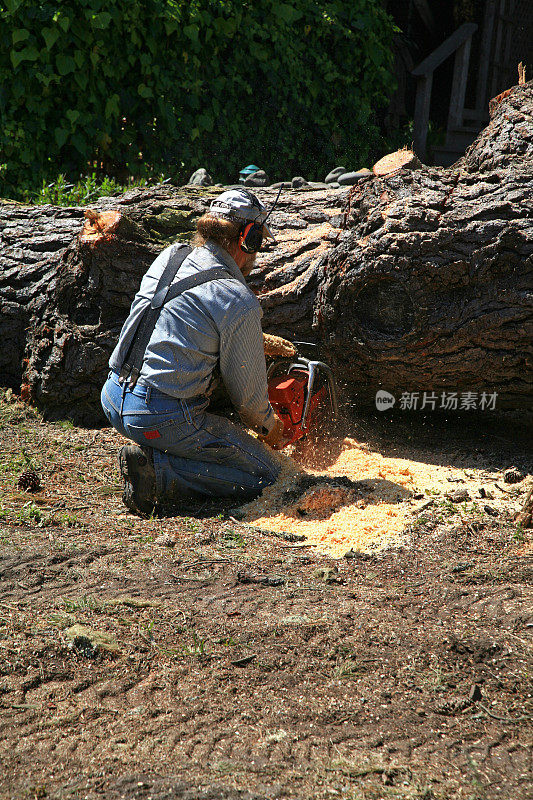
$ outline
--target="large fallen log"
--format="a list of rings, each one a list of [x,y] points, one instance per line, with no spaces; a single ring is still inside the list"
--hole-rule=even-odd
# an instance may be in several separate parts
[[[104,421],[98,397],[107,373],[107,362],[142,276],[161,249],[176,239],[188,240],[195,228],[195,220],[221,190],[160,185],[149,189],[133,190],[121,196],[101,199],[92,210],[47,206],[33,207],[0,200],[0,337],[4,345],[0,350],[0,383],[40,406],[50,418],[70,418],[81,424],[93,425]],[[306,282],[305,275],[327,249],[333,247],[343,219],[342,212],[349,189],[310,189],[286,192],[277,209],[278,244],[267,246],[253,280],[254,286],[262,286],[264,273],[269,272],[270,286],[278,285],[278,274],[283,273],[280,292],[291,292],[291,298],[269,329],[271,333],[310,337],[315,283]],[[276,190],[260,190],[266,204],[275,200]],[[293,286],[297,275],[304,281],[306,292]],[[272,352],[272,339],[266,348]]]
[[[265,331],[294,339],[318,341],[349,393],[360,401],[372,401],[380,387],[394,393],[458,391],[499,395],[497,407],[531,404],[531,308],[533,241],[532,199],[533,159],[533,85],[515,87],[492,108],[492,121],[459,163],[448,169],[422,168],[383,177],[367,176],[354,187],[337,189],[313,187],[284,191],[271,221],[279,244],[266,247],[250,279],[262,302]],[[0,201],[0,332],[4,345],[0,353],[0,382],[40,405],[51,418],[65,416],[89,425],[102,421],[98,395],[107,370],[107,360],[144,271],[162,247],[177,238],[189,238],[197,218],[220,189],[180,188],[161,185],[98,201],[89,220],[81,208],[34,207]],[[263,188],[256,193],[268,206],[277,191]]]

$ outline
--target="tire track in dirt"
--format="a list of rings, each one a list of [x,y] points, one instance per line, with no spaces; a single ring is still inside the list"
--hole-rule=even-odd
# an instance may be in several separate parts
[[[286,552],[273,545],[271,551],[246,557],[246,568],[254,573],[282,575],[283,587],[238,584],[235,577],[243,564],[212,564],[183,571],[177,553],[137,560],[136,548],[130,548],[131,559],[125,566],[110,568],[110,558],[122,557],[123,549],[86,549],[52,565],[46,552],[4,554],[8,590],[20,627],[9,644],[16,652],[7,661],[0,680],[1,758],[22,792],[29,784],[20,767],[27,764],[33,781],[45,775],[49,797],[67,797],[50,773],[66,761],[79,766],[84,793],[92,799],[104,790],[107,797],[185,796],[192,785],[217,793],[221,784],[264,797],[280,792],[294,796],[327,798],[334,787],[371,794],[384,786],[398,787],[399,797],[418,798],[433,785],[435,797],[460,798],[464,782],[480,781],[488,798],[525,796],[526,749],[512,750],[525,723],[514,725],[508,737],[484,752],[488,741],[496,741],[500,726],[475,704],[461,706],[474,683],[482,686],[483,702],[497,714],[519,716],[518,703],[529,703],[523,676],[525,653],[512,636],[523,637],[527,566],[522,558],[518,559],[501,524],[485,529],[491,540],[491,558],[483,546],[483,530],[475,540],[458,530],[422,529],[415,535],[412,548],[367,560],[338,562],[334,582],[326,583],[316,560],[287,563]],[[88,658],[67,645],[63,638],[61,617],[112,631],[121,647],[119,656]],[[79,571],[76,588],[66,593],[57,580],[61,564]],[[20,585],[40,569],[47,574],[35,599]],[[138,599],[158,604],[144,606],[112,605],[116,598],[133,589]],[[148,787],[140,793],[118,775],[143,774]],[[251,653],[256,657],[243,668],[231,663]],[[176,776],[174,783],[155,777],[160,769]],[[95,595],[94,605],[81,602],[88,592]]]

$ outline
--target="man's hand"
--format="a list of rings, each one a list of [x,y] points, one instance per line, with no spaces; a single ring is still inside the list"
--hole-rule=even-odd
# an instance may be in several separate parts
[[[283,448],[287,442],[287,438],[284,434],[284,425],[281,419],[276,416],[274,426],[271,430],[268,435],[258,437],[261,441],[273,448],[278,450]]]

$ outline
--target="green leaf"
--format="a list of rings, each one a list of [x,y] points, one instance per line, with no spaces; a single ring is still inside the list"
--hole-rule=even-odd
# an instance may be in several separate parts
[[[202,128],[208,132],[212,132],[214,127],[214,120],[212,115],[207,112],[202,113],[198,120],[198,121]]]
[[[74,58],[76,65],[80,70],[83,65],[85,60],[85,55],[83,51],[81,50],[76,50],[74,53]]]
[[[86,72],[77,71],[74,76],[77,83],[83,92],[85,90],[88,83],[88,78]]]
[[[70,121],[72,126],[74,126],[75,122],[80,118],[80,112],[76,110],[67,110],[65,115],[69,120]]]
[[[47,50],[50,50],[56,42],[60,35],[59,31],[55,28],[42,28],[42,34],[45,40]]]
[[[213,26],[217,34],[228,37],[232,36],[235,32],[237,27],[237,21],[232,17],[228,19],[221,17],[214,20]]]
[[[159,45],[156,41],[152,36],[148,36],[145,40],[145,47],[149,47],[148,48],[154,55],[157,54],[157,53],[159,49]]]
[[[145,99],[152,98],[153,96],[153,92],[151,88],[146,86],[144,83],[142,83],[138,85],[138,90],[137,88],[138,93],[141,97]]]
[[[9,13],[15,13],[22,3],[22,0],[5,0],[5,4]]]
[[[185,34],[190,40],[194,42],[198,42],[199,30],[198,25],[192,24],[191,25],[185,26],[183,30]]]
[[[70,133],[63,128],[56,127],[54,132],[55,140],[60,150],[66,142]]]
[[[13,66],[16,69],[22,61],[26,60],[31,61],[36,61],[39,57],[39,52],[34,46],[24,48],[22,51],[11,51],[10,55]]]
[[[178,23],[176,21],[172,20],[173,21],[165,21],[165,31],[167,36],[169,36],[174,33],[179,29]]]
[[[272,13],[276,19],[281,19],[285,22],[290,24],[300,19],[303,15],[301,11],[285,3],[275,3],[272,8]]]
[[[17,79],[12,82],[12,88],[14,99],[18,99],[25,95],[25,86],[23,80]]]
[[[63,76],[75,71],[76,65],[74,59],[70,56],[61,54],[56,57],[56,64],[59,74]]]
[[[104,29],[108,27],[112,19],[111,13],[106,12],[102,12],[95,14],[92,18],[91,23],[93,28],[100,29]]]
[[[111,117],[115,117],[119,115],[120,108],[119,105],[119,98],[118,94],[114,94],[108,98],[105,108],[105,115],[106,119],[110,119]]]
[[[31,32],[26,29],[15,29],[12,33],[12,41],[14,45],[29,38]]]
[[[39,82],[43,84],[46,88],[54,78],[56,76],[52,75],[48,75],[44,73],[40,72],[37,72],[35,76]]]
[[[81,134],[77,133],[72,137],[72,142],[78,151],[82,156],[85,156],[87,152],[87,146],[85,138]]]
[[[69,28],[71,23],[71,19],[57,11],[53,18],[53,22],[57,22],[64,32],[67,32]]]
[[[12,50],[10,53],[10,58],[14,69],[16,69],[20,63],[24,60],[21,56],[21,53]]]

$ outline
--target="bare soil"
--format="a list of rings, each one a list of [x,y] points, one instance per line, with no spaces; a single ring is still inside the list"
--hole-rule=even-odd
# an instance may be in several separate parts
[[[351,800],[519,800],[531,795],[531,775],[531,549],[528,533],[515,525],[503,503],[488,514],[482,504],[466,517],[433,504],[415,514],[404,547],[339,559],[323,556],[304,542],[290,542],[236,521],[228,503],[193,505],[177,518],[141,519],[123,509],[115,459],[120,438],[108,429],[86,431],[64,423],[47,423],[8,395],[0,402],[2,503],[0,510],[0,798],[106,798],[238,800],[347,798]],[[485,469],[489,490],[509,465],[528,473],[527,419],[506,414],[486,418],[370,417],[353,420],[353,434],[377,452],[464,467],[468,489],[468,470]],[[16,487],[21,472],[34,467],[42,487],[31,494]],[[515,505],[527,489],[527,478],[512,488]]]

